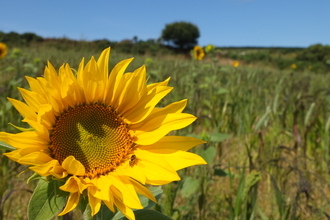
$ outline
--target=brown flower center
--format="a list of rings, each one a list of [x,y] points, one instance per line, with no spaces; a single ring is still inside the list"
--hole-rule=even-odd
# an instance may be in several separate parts
[[[129,132],[128,126],[111,108],[107,108],[97,104],[81,106],[71,109],[61,115],[57,120],[53,131],[51,135],[51,144],[50,148],[53,157],[61,163],[69,156],[73,156],[82,163],[86,171],[85,176],[92,178],[99,175],[105,174],[114,170],[119,165],[126,160],[133,147],[133,139]]]

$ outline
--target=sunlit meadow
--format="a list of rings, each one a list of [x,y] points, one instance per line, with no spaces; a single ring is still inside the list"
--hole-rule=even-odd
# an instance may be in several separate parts
[[[161,81],[171,76],[170,86],[174,87],[173,91],[161,101],[161,107],[187,97],[189,101],[184,112],[195,115],[199,118],[189,127],[173,133],[175,135],[196,137],[208,142],[191,150],[204,158],[208,164],[188,168],[180,171],[181,181],[171,183],[162,187],[163,194],[159,199],[159,203],[152,208],[176,220],[213,219],[282,219],[328,219],[330,215],[329,200],[330,193],[329,160],[330,94],[329,86],[330,78],[328,70],[312,71],[312,63],[301,67],[303,63],[294,63],[289,61],[281,68],[270,62],[255,62],[239,59],[244,50],[240,51],[213,48],[205,51],[205,56],[199,60],[187,55],[148,53],[144,55],[117,52],[115,47],[111,53],[110,69],[121,60],[135,56],[127,71],[132,71],[145,64],[147,68],[148,84]],[[8,53],[0,61],[0,131],[19,132],[15,126],[26,127],[19,114],[8,101],[7,97],[22,100],[16,87],[29,88],[24,76],[38,77],[42,75],[47,60],[50,60],[57,70],[63,63],[70,63],[72,68],[77,68],[82,57],[89,59],[92,55],[97,57],[101,51],[98,47],[71,47],[67,49],[41,43],[27,47],[8,47]],[[37,180],[26,181],[33,174],[24,167],[10,160],[1,154],[0,158],[0,219],[26,219],[29,200],[37,184]],[[54,219],[83,219],[82,213],[78,209],[68,215]],[[283,56],[278,52],[272,56]],[[5,148],[1,148],[1,153],[6,152]],[[289,60],[292,54],[286,54]]]

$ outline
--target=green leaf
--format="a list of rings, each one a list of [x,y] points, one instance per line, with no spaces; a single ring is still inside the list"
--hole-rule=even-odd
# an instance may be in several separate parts
[[[32,196],[28,206],[28,219],[33,220],[43,220],[50,219],[59,213],[65,205],[66,201],[64,197],[59,197],[57,196],[60,186],[64,184],[64,182],[57,181],[51,180],[49,182],[42,180],[40,180]]]
[[[211,165],[216,155],[216,148],[212,146],[211,146],[206,149],[207,150],[199,149],[197,151],[198,155],[199,155],[206,161],[208,165]]]
[[[268,106],[267,105],[266,113],[260,118],[255,127],[254,130],[257,131],[261,128],[261,126],[265,124],[265,122],[268,120],[269,116],[270,112],[271,114],[271,108]]]
[[[309,109],[306,114],[304,121],[304,125],[307,126],[309,123],[311,115],[315,106],[315,103],[312,103]]]
[[[0,149],[8,150],[12,150],[10,151],[15,150],[17,150],[15,148],[9,145],[4,142],[0,141]]]
[[[95,215],[96,220],[105,220],[112,219],[112,217],[113,217],[115,213],[112,212],[107,206],[103,204],[101,207],[100,211]]]
[[[226,171],[222,169],[214,169],[214,175],[222,177],[224,177],[228,175]]]
[[[216,91],[217,95],[225,94],[229,92],[227,89],[223,88],[219,88],[217,92]]]
[[[329,116],[326,122],[325,127],[325,132],[328,132],[330,127],[330,116]]]
[[[210,140],[208,141],[213,142],[221,142],[225,140],[226,139],[230,138],[232,136],[228,134],[218,133],[213,133],[211,134],[210,135]]]
[[[187,198],[189,198],[192,194],[196,192],[200,184],[199,180],[195,179],[192,177],[189,176],[185,178],[184,181],[181,191],[181,193],[182,197]]]
[[[159,212],[152,210],[136,210],[138,211],[134,211],[135,216],[136,220],[172,220],[169,217]],[[126,216],[124,219],[125,220],[127,220]]]
[[[271,175],[270,174],[271,180],[271,181],[273,184],[273,186],[275,190],[276,201],[278,206],[279,211],[281,218],[284,216],[285,208],[285,203],[282,193],[279,188],[274,177]]]
[[[86,211],[88,208],[88,199],[87,195],[82,195],[79,202],[78,207],[85,216],[85,211],[88,212],[88,211]],[[91,211],[89,210],[89,214]]]

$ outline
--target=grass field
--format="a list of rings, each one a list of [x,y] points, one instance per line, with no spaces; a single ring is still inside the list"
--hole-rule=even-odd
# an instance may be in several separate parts
[[[288,67],[280,70],[271,65],[251,62],[247,65],[242,62],[236,68],[231,65],[232,61],[221,57],[210,57],[200,61],[177,55],[137,55],[127,71],[133,70],[146,63],[149,83],[161,81],[171,76],[170,85],[175,89],[161,102],[160,107],[188,97],[189,101],[185,112],[198,116],[197,121],[190,126],[177,132],[177,134],[195,136],[208,142],[191,150],[204,157],[208,165],[189,168],[179,172],[182,180],[163,187],[164,192],[156,209],[175,219],[242,219],[281,219],[330,219],[329,195],[330,197],[329,160],[330,95],[329,85],[330,77],[328,71],[317,72],[306,69],[301,70]],[[24,127],[28,126],[21,122],[22,118],[5,97],[9,97],[22,100],[16,87],[28,88],[24,76],[41,76],[47,59],[58,69],[62,63],[69,63],[72,68],[76,69],[83,56],[87,61],[93,55],[97,57],[101,50],[81,47],[68,50],[39,44],[15,49],[9,48],[9,54],[0,62],[0,131],[19,132],[10,123]],[[27,184],[26,180],[33,173],[30,171],[17,175],[27,167],[17,164],[0,155],[0,219],[27,219],[27,206],[31,193],[36,185],[36,180]],[[133,55],[118,53],[113,49],[110,60],[110,68],[121,60]],[[75,212],[71,219],[80,218],[79,210]]]

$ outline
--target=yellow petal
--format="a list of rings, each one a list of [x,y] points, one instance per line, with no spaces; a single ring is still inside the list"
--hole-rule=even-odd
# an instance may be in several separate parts
[[[49,172],[50,174],[59,179],[65,178],[68,174],[66,170],[57,162],[57,163]]]
[[[123,92],[121,96],[121,102],[118,106],[117,111],[120,115],[122,112],[125,112],[137,104],[140,100],[143,95],[147,92],[145,88],[146,80],[146,69],[144,65],[136,70],[132,73],[130,79],[129,78],[127,82],[127,86],[125,89],[125,93]],[[129,74],[126,73],[124,76]]]
[[[108,201],[103,200],[103,201],[108,208],[114,213],[115,213],[114,202],[114,197],[112,193],[112,191],[109,195],[110,200]]]
[[[32,91],[33,91],[40,95],[45,99],[43,100],[47,100],[46,98],[46,94],[44,89],[43,88],[39,83],[37,79],[27,76],[25,76],[26,80],[27,80]]]
[[[44,164],[54,159],[47,154],[42,152],[33,152],[31,153],[26,155],[18,159],[17,162],[21,164],[30,165],[35,165]]]
[[[173,113],[181,113],[185,107],[187,103],[187,99],[183,100],[178,102],[172,103],[165,107],[160,109],[158,108],[154,108],[147,118],[146,118],[142,121],[138,123],[134,124],[130,126],[130,129],[135,130],[142,130],[144,129],[139,129],[144,125],[148,122],[148,121],[158,117],[166,117],[166,115]]]
[[[99,178],[95,178],[91,180],[93,184],[93,186],[90,186],[88,189],[89,193],[94,197],[105,201],[109,201],[110,200],[109,195],[110,185],[111,187],[112,183],[106,176],[101,175]]]
[[[52,106],[49,104],[42,104],[44,105],[40,105],[40,106],[37,118],[37,122],[40,124],[44,125],[48,130],[52,130],[55,124],[55,117]]]
[[[138,181],[143,184],[147,183],[146,182],[146,177],[142,169],[138,166],[135,166],[137,165],[131,167],[129,164],[129,161],[127,161],[127,162],[118,167],[117,167],[115,172],[119,175],[125,175],[134,179]]]
[[[148,145],[152,144],[156,142],[162,138],[168,133],[171,131],[180,129],[185,127],[189,125],[196,120],[196,117],[190,114],[182,113],[175,113],[173,114],[169,114],[165,116],[164,115],[154,118],[150,120],[144,125],[137,130],[136,129],[135,134],[138,138],[138,140],[134,143],[141,145]]]
[[[44,73],[44,78],[52,87],[59,88],[60,86],[60,81],[58,76],[56,70],[50,62],[48,60],[47,64],[47,68],[46,66]]]
[[[160,86],[162,87],[155,87],[148,95],[141,100],[141,102],[137,103],[138,104],[127,111],[123,113],[123,117],[125,118],[134,124],[138,123],[146,118],[151,112],[159,101],[169,93],[174,88],[165,86]]]
[[[28,118],[26,118],[22,120],[22,122],[26,122],[27,123],[35,130],[38,135],[39,138],[47,142],[50,142],[49,135],[49,131],[41,124],[35,121],[27,119]],[[15,125],[14,127],[16,127]]]
[[[38,174],[42,176],[46,176],[50,175],[48,171],[54,167],[54,162],[56,162],[56,160],[52,160],[45,164],[33,166],[34,167],[28,167],[32,170]]]
[[[199,155],[188,152],[181,151],[177,151],[177,152],[170,154],[166,155],[165,154],[163,158],[176,170],[178,170],[191,166],[196,165],[200,165],[207,164],[205,160],[201,157]]]
[[[142,169],[143,169],[145,175],[146,175],[148,184],[157,185],[161,185],[166,184],[173,181],[177,181],[181,179],[180,178],[176,172],[170,164],[162,157],[152,153],[138,149],[136,149],[134,153],[135,153],[136,157],[140,159],[136,166],[138,166]]]
[[[73,210],[79,203],[80,197],[80,193],[78,192],[74,193],[70,193],[69,197],[68,198],[67,203],[63,211],[59,214],[57,215],[60,216],[61,216]]]
[[[156,83],[150,84],[147,86],[147,90],[149,91],[155,88],[156,87],[163,86],[167,86],[171,78],[172,77],[170,77],[165,80],[166,81]]]
[[[103,73],[100,72],[97,65],[96,61],[93,56],[90,61],[87,64],[85,68],[83,73],[84,75],[84,79],[83,83],[85,96],[86,98],[86,102],[92,104],[96,103],[99,99],[103,99],[104,91],[105,91],[106,81],[103,77]]]
[[[91,212],[92,210],[91,216],[93,216],[98,213],[101,207],[101,200],[97,198],[96,198],[89,193],[88,194],[88,198],[89,204],[91,208]]]
[[[0,140],[6,143],[15,148],[20,149],[27,148],[31,148],[40,149],[40,150],[48,148],[49,144],[49,139],[48,141],[43,139],[44,138],[40,138],[40,134],[34,131],[26,131],[28,132],[23,132],[15,134],[6,133],[4,132],[0,132]]]
[[[63,161],[62,166],[65,170],[66,169],[69,174],[77,175],[79,176],[83,176],[85,173],[85,169],[83,165],[77,160],[73,157],[75,156],[69,156]]]
[[[71,176],[66,182],[65,184],[60,187],[59,188],[64,191],[68,192],[73,193],[79,192],[80,194],[90,185],[88,184],[83,183],[81,179],[75,176]]]
[[[26,155],[27,155],[33,152],[40,151],[38,148],[34,148],[30,147],[31,148],[25,148],[16,150],[6,153],[2,154],[4,155],[11,159],[12,160],[17,162],[20,159]]]
[[[129,64],[133,59],[132,57],[131,59],[127,59],[120,62],[113,68],[109,76],[109,78],[107,82],[106,91],[104,98],[104,102],[106,106],[111,106],[112,104],[112,102],[116,95],[119,95],[121,91],[117,91],[118,86],[124,73],[124,72]]]
[[[110,51],[110,47],[105,49],[104,49],[101,54],[99,58],[98,59],[97,64],[99,68],[99,69],[103,76],[103,80],[106,81],[108,77],[108,67]]]
[[[186,151],[190,149],[195,146],[205,143],[205,142],[196,138],[191,137],[179,136],[164,136],[164,137],[155,143],[151,145],[142,145],[137,148],[139,148],[143,150],[146,150],[150,152],[161,154],[170,154],[179,151]]]
[[[33,91],[30,91],[23,88],[18,88],[22,96],[25,101],[33,111],[37,112],[41,104],[45,104],[48,102],[41,95]]]
[[[139,194],[144,196],[148,198],[154,202],[157,203],[157,201],[153,194],[144,186],[140,183],[133,179],[130,179],[130,181],[134,187],[137,193],[139,193]]]
[[[37,116],[33,109],[29,107],[29,106],[22,102],[14,99],[8,98],[8,99],[19,112],[22,115],[26,118],[30,119],[31,120],[35,120],[36,122]]]
[[[135,216],[134,213],[131,208],[127,207],[121,200],[116,197],[114,197],[114,202],[117,207],[126,217],[127,218],[130,220],[135,220]]]
[[[135,209],[141,209],[143,208],[138,197],[134,188],[127,178],[128,177],[125,177],[121,178],[112,174],[107,177],[112,181],[113,185],[111,186],[111,190],[116,197],[119,198],[128,206]]]

